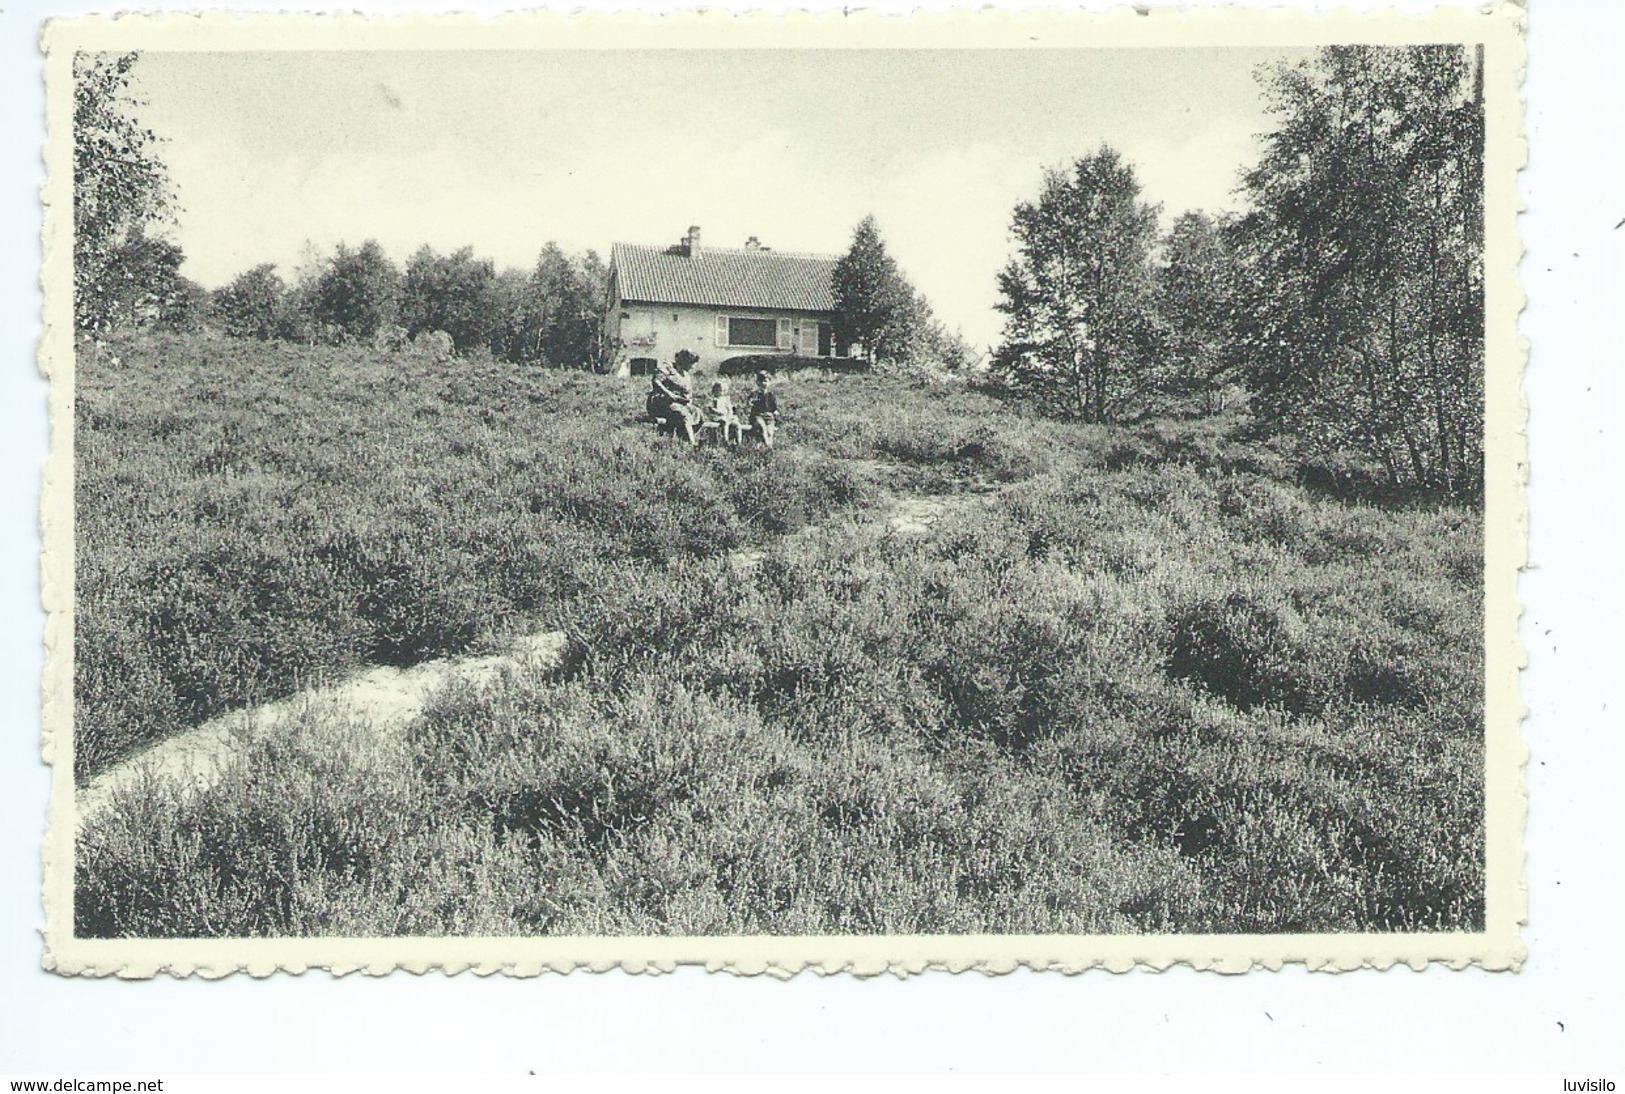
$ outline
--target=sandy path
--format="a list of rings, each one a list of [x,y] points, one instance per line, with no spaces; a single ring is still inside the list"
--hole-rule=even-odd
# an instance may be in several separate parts
[[[905,535],[922,535],[931,531],[944,515],[964,505],[964,499],[951,496],[915,496],[898,499],[887,516],[887,523],[892,530]]]
[[[494,681],[507,671],[556,665],[565,652],[565,633],[554,630],[516,640],[506,652],[485,656],[434,660],[403,669],[378,666],[334,687],[313,689],[261,707],[231,712],[189,731],[165,739],[96,776],[76,792],[76,811],[80,825],[107,807],[116,793],[148,774],[172,780],[196,793],[214,784],[235,756],[240,755],[249,745],[317,708],[361,718],[378,734],[396,734],[421,713],[432,693],[454,681],[478,684]]]
[[[261,707],[231,712],[191,730],[165,739],[98,775],[75,793],[79,824],[106,808],[115,794],[148,774],[174,781],[195,792],[213,785],[232,760],[252,744],[318,708],[362,719],[378,734],[396,734],[422,712],[430,695],[450,682],[486,683],[508,670],[558,664],[567,643],[563,632],[552,631],[516,640],[507,652],[487,656],[433,660],[405,669],[374,667],[337,686],[310,690]],[[999,488],[940,494],[894,494],[880,510],[877,522],[898,535],[928,535],[944,518],[990,500]],[[742,570],[752,570],[765,557],[762,548],[748,548],[730,553],[730,563]],[[888,467],[877,461],[853,461],[872,471]],[[807,535],[813,525],[794,535]]]
[[[888,491],[887,499],[873,518],[860,520],[859,525],[882,526],[894,533],[906,536],[922,536],[930,534],[943,520],[976,507],[989,505],[1011,486],[971,483],[965,489],[942,493],[915,493]],[[749,547],[730,552],[727,559],[740,572],[751,570],[765,558],[766,550],[760,547]],[[873,460],[851,460],[846,462],[871,472],[900,469],[900,466]],[[808,538],[820,525],[811,524],[783,539]]]

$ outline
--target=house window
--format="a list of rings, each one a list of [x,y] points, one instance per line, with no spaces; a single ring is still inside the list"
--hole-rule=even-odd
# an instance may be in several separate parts
[[[728,329],[728,344],[734,346],[765,347],[775,347],[777,343],[777,322],[771,318],[729,317],[727,321]]]
[[[635,377],[653,375],[657,367],[657,359],[646,357],[635,357],[630,359],[629,366],[629,374]]]
[[[787,317],[733,316],[718,313],[716,317],[716,346],[727,348],[744,348],[793,351],[795,345],[792,319]]]

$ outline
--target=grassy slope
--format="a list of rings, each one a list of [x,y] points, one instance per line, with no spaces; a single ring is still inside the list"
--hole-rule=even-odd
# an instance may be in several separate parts
[[[81,839],[77,919],[85,933],[1062,931],[1467,928],[1482,923],[1480,515],[1457,507],[1377,508],[1314,495],[1275,453],[1235,445],[1213,424],[1114,431],[1024,419],[977,395],[880,378],[800,375],[785,383],[786,446],[773,454],[689,453],[629,423],[637,391],[616,381],[460,363],[446,368],[365,353],[188,341],[131,347],[118,370],[87,364],[80,375],[80,755],[85,772],[174,727],[368,659],[406,660],[461,649],[505,628],[567,626],[577,652],[561,672],[447,695],[414,727],[404,756],[327,717],[262,746],[211,792],[183,801],[157,786],[99,821]],[[894,535],[876,518],[887,493],[996,485],[923,538]],[[750,570],[726,553],[749,542],[765,552]]]
[[[121,365],[92,359],[81,364],[77,396],[77,774],[82,778],[157,737],[243,703],[276,697],[364,662],[406,663],[467,648],[483,636],[551,617],[554,603],[602,580],[602,566],[722,551],[843,504],[852,488],[839,464],[812,454],[794,469],[747,458],[729,475],[633,431],[616,430],[639,401],[613,383],[579,374],[529,375],[502,364],[463,362],[451,369],[412,356],[226,341],[151,340],[124,348]]]

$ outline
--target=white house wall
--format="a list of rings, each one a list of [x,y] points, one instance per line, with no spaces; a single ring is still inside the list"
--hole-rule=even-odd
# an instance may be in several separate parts
[[[747,309],[725,309],[679,305],[622,304],[611,308],[605,328],[612,337],[618,337],[625,343],[619,352],[615,372],[627,375],[633,358],[651,358],[658,362],[671,362],[680,349],[687,349],[700,359],[697,367],[713,369],[724,360],[745,355],[793,355],[802,344],[803,328],[809,328],[816,348],[816,323],[830,321],[828,314]],[[718,315],[791,321],[791,347],[718,346]]]

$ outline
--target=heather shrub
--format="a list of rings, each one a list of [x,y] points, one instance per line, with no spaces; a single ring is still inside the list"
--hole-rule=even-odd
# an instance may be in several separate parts
[[[1204,596],[1181,605],[1173,611],[1168,649],[1168,670],[1174,677],[1191,681],[1245,711],[1270,701],[1300,714],[1311,705],[1304,673],[1308,667],[1306,627],[1301,617],[1282,597],[1232,591],[1221,596]]]
[[[188,795],[158,779],[135,784],[101,822],[80,837],[76,857],[75,931],[81,935],[103,936],[127,933],[132,925],[153,937],[253,936],[323,931],[329,912],[326,897],[341,880],[350,894],[376,875],[391,872],[427,818],[416,809],[398,769],[382,760],[366,728],[315,713],[287,736],[253,747],[207,795]],[[307,880],[321,879],[314,893]]]
[[[487,583],[480,581],[472,559],[451,549],[421,524],[393,524],[338,528],[314,547],[317,556],[328,564],[354,592],[350,609],[367,630],[367,660],[390,665],[409,665],[429,657],[463,650],[501,611],[501,603]]]
[[[145,742],[185,722],[178,709],[179,698],[166,675],[162,660],[122,609],[127,605],[81,597],[75,605],[74,712],[74,761],[76,774],[97,770],[130,753]]]
[[[1035,792],[1008,778],[982,777],[967,791],[958,777],[935,771],[920,760],[861,738],[832,753],[807,745],[753,717],[749,709],[649,679],[618,698],[573,687],[512,692],[493,703],[438,710],[425,719],[417,739],[425,776],[509,842],[533,850],[562,847],[595,875],[607,899],[588,919],[578,910],[532,926],[614,933],[651,930],[690,933],[1030,929],[1059,920],[1088,930],[1120,926],[1162,903],[1147,893],[1170,887],[1131,860],[1112,854],[1102,835],[1085,821],[1057,827],[1053,818],[1073,812],[1059,786]],[[1069,854],[1092,867],[1063,874],[1054,867]]]
[[[839,509],[866,504],[873,497],[870,485],[842,462],[806,447],[774,452],[753,448],[717,454],[714,472],[723,482],[728,502],[740,519],[758,532],[772,534],[796,532],[811,522],[823,519]]]
[[[696,454],[638,430],[606,430],[605,422],[624,422],[639,400],[631,385],[579,374],[526,372],[481,356],[449,363],[355,346],[331,348],[165,337],[137,338],[83,364],[77,389],[77,563],[79,570],[76,774],[83,778],[148,741],[236,706],[285,695],[365,661],[402,665],[466,650],[486,635],[535,625],[587,590],[593,559],[666,561],[716,554],[866,502],[866,480],[816,450]]]
[[[80,836],[76,924],[93,935],[1461,930],[1483,924],[1482,515],[1462,504],[1341,496],[1304,486],[1291,454],[1247,438],[1238,420],[1084,427],[1030,418],[980,394],[899,377],[796,373],[779,383],[784,427],[777,450],[687,449],[637,423],[641,384],[566,373],[533,374],[483,361],[378,360],[369,350],[213,349],[174,339],[134,348],[118,375],[89,369],[81,400],[77,734],[82,773],[201,716],[361,664],[455,654],[494,634],[560,628],[570,637],[563,664],[445,690],[397,740],[320,711],[249,750],[216,786],[194,796],[154,783],[122,798]],[[911,493],[929,493],[945,511],[925,532],[893,529],[887,507]],[[248,382],[224,386],[205,364],[248,352]],[[177,406],[168,386],[183,381],[199,394]]]

